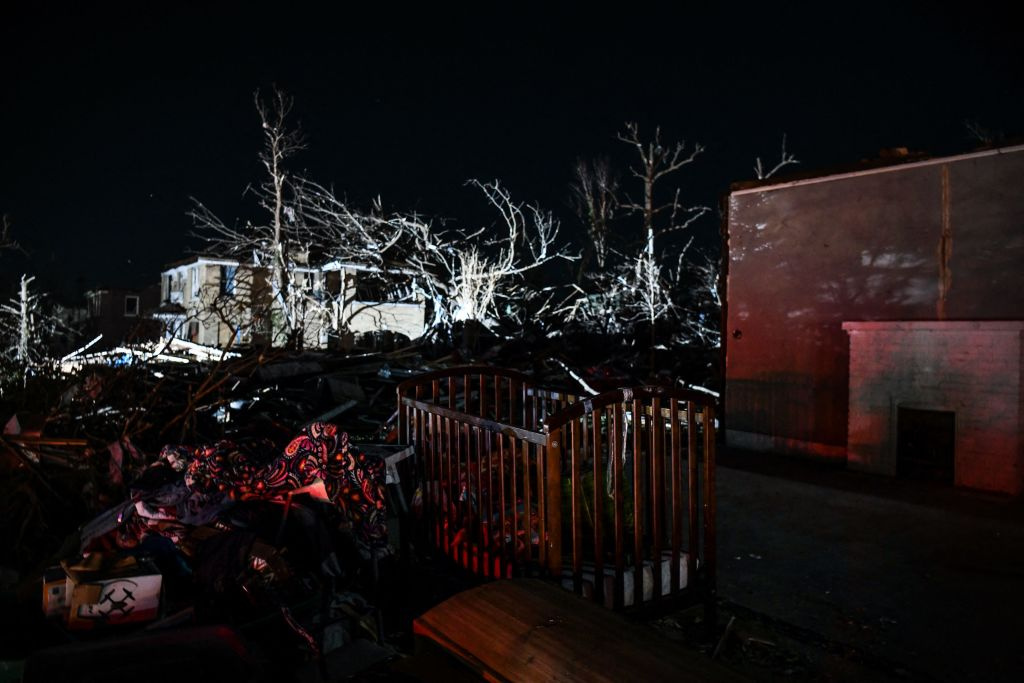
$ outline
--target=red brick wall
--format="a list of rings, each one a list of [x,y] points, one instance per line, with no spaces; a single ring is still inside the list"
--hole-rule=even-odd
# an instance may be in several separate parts
[[[840,325],[846,320],[1024,320],[1024,193],[1019,190],[1024,173],[1024,146],[989,152],[734,191],[728,198],[724,424],[729,445],[838,458],[846,457],[848,340]]]
[[[913,322],[849,322],[842,324],[850,339],[847,457],[850,468],[889,474],[896,474],[896,413],[902,407],[955,412],[956,424],[955,483],[959,486],[1017,494],[1024,492],[1024,443],[1022,439],[1022,336],[1024,321],[964,322],[917,321]]]

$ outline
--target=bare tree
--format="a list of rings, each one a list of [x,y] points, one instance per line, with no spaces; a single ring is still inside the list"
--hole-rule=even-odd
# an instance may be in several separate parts
[[[264,272],[273,312],[282,314],[287,345],[302,346],[304,330],[329,327],[342,331],[362,309],[347,305],[355,289],[343,281],[338,292],[327,292],[324,274],[327,269],[357,270],[371,280],[398,291],[402,300],[423,299],[433,305],[432,329],[449,329],[457,322],[475,321],[491,327],[499,320],[521,315],[524,305],[544,307],[546,299],[526,284],[526,274],[557,258],[574,258],[554,249],[558,234],[558,221],[538,207],[517,203],[499,183],[471,181],[501,217],[501,235],[486,240],[484,228],[471,232],[441,229],[418,215],[385,212],[379,198],[367,213],[353,208],[329,188],[308,179],[289,175],[285,167],[289,158],[304,147],[300,133],[286,124],[292,101],[276,90],[270,106],[255,98],[264,134],[264,148],[260,157],[266,172],[264,182],[252,189],[269,220],[230,227],[198,200],[190,213],[210,253],[251,265],[253,276],[249,285],[235,284],[249,289],[248,300],[258,301],[259,273]],[[236,326],[240,321],[237,290],[234,297],[214,296],[208,314]]]
[[[36,278],[22,275],[17,295],[6,304],[0,304],[0,338],[3,344],[3,370],[0,374],[0,389],[3,383],[16,379],[24,383],[32,367],[47,360],[53,336],[63,327],[58,317],[45,310],[43,304],[44,296],[32,291],[31,284]]]
[[[253,95],[263,134],[263,146],[259,158],[266,172],[264,179],[257,185],[249,188],[268,217],[267,222],[247,223],[242,227],[228,225],[197,199],[190,214],[207,249],[218,256],[236,258],[242,263],[251,264],[256,272],[264,272],[273,304],[267,313],[273,316],[280,316],[282,325],[272,325],[271,336],[283,340],[286,346],[300,349],[303,344],[304,322],[308,317],[302,283],[297,281],[296,270],[306,265],[314,237],[302,222],[294,207],[294,189],[287,161],[306,146],[299,126],[291,127],[288,120],[293,107],[292,99],[275,87],[269,103],[264,100],[258,91]],[[258,289],[255,276],[250,289]]]
[[[286,206],[285,193],[289,178],[285,165],[288,159],[306,147],[299,127],[290,128],[287,119],[293,108],[293,99],[275,87],[270,107],[262,100],[258,92],[253,96],[264,133],[264,146],[259,158],[268,174],[255,192],[260,204],[271,216],[270,231],[255,225],[254,232],[269,234],[269,254],[253,253],[257,261],[254,265],[268,265],[259,258],[269,256],[271,273],[270,283],[274,297],[279,303],[285,319],[289,346],[302,345],[301,337],[304,329],[301,323],[302,309],[292,291],[292,266],[296,257],[308,251],[308,245],[298,244],[303,226],[295,224],[295,214]],[[291,223],[289,231],[285,227],[285,213]]]
[[[287,171],[287,160],[305,147],[299,128],[290,128],[287,121],[293,101],[276,89],[269,105],[257,96],[256,102],[265,140],[260,158],[266,172],[263,182],[250,189],[268,218],[264,222],[248,223],[241,227],[227,225],[202,203],[196,201],[191,214],[208,251],[216,255],[239,260],[238,277],[230,293],[213,292],[207,297],[206,318],[219,320],[233,330],[249,330],[257,337],[269,317],[271,342],[295,348],[303,346],[306,334],[324,334],[328,329],[343,333],[356,315],[382,302],[364,302],[357,306],[350,305],[355,292],[354,284],[343,279],[338,292],[328,289],[326,270],[343,273],[358,269],[364,282],[375,281],[384,289],[410,278],[410,269],[404,266],[406,247],[414,241],[408,224],[420,219],[386,214],[379,197],[368,212],[355,209],[330,188]],[[408,286],[406,299],[411,300],[414,289]]]
[[[656,128],[651,139],[644,139],[636,123],[627,123],[625,130],[616,137],[631,147],[636,155],[628,173],[639,185],[638,195],[622,194],[608,204],[626,216],[638,217],[640,231],[637,248],[620,251],[608,249],[604,266],[589,274],[589,291],[577,285],[577,296],[559,309],[589,329],[621,332],[631,330],[641,323],[650,329],[652,350],[656,345],[656,326],[661,319],[678,312],[678,286],[681,265],[686,262],[685,256],[693,241],[692,236],[684,241],[669,242],[671,250],[663,242],[664,236],[685,231],[710,210],[708,206],[683,206],[680,187],[668,184],[671,176],[693,162],[705,150],[699,143],[688,149],[685,143],[668,144],[663,142],[660,129]],[[601,184],[593,179],[596,174],[585,168],[582,174],[578,169],[574,194],[583,196],[585,208],[587,198],[598,196],[595,190],[587,191],[581,177],[592,187]],[[663,263],[667,251],[675,252],[677,267],[674,271]]]
[[[674,304],[678,307],[677,324],[674,328],[674,342],[681,345],[695,345],[707,348],[718,348],[721,342],[720,317],[722,305],[720,287],[720,269],[718,259],[705,253],[700,253],[695,258],[681,255],[675,269],[672,273],[672,290],[681,293]]]
[[[656,322],[674,308],[672,293],[664,275],[655,244],[659,236],[684,230],[710,210],[707,206],[684,207],[680,201],[680,189],[676,187],[669,201],[659,201],[657,194],[659,181],[692,163],[705,149],[697,143],[688,153],[684,141],[669,146],[662,142],[660,128],[656,128],[652,138],[646,141],[641,137],[637,123],[627,123],[625,132],[617,137],[637,151],[638,162],[630,170],[633,177],[639,180],[642,188],[642,201],[627,200],[623,204],[626,210],[640,216],[644,237],[644,248],[629,260],[628,266],[619,277],[623,278],[632,296],[626,299],[633,309],[641,311],[650,329],[652,350],[656,343]],[[680,259],[692,242],[692,238],[681,248]]]
[[[793,165],[801,163],[793,154],[786,152],[786,136],[784,133],[782,137],[780,158],[779,162],[769,170],[765,170],[760,157],[755,158],[754,171],[758,180],[762,180],[770,178],[788,165]]]
[[[366,266],[374,266],[384,269],[397,258],[396,249],[404,234],[400,224],[395,222],[393,216],[386,215],[379,196],[374,202],[369,212],[358,211],[337,196],[333,190],[311,180],[299,177],[294,180],[296,205],[294,211],[302,217],[302,223],[311,242],[319,242],[325,257]]]
[[[655,241],[658,236],[686,229],[695,221],[711,209],[706,206],[683,207],[680,201],[680,188],[676,188],[670,201],[660,203],[655,194],[660,180],[691,163],[704,151],[704,147],[697,143],[687,154],[685,141],[666,146],[662,141],[660,127],[656,127],[652,138],[646,141],[641,137],[637,123],[626,123],[626,131],[617,136],[619,140],[635,148],[639,163],[630,168],[631,175],[641,182],[643,200],[626,199],[622,204],[624,209],[640,215],[645,239],[645,250],[648,256],[655,256]],[[668,218],[659,226],[659,217],[666,214]]]
[[[500,320],[521,320],[524,302],[536,302],[541,297],[540,309],[547,305],[537,290],[527,284],[525,275],[556,259],[574,260],[577,255],[567,254],[556,248],[559,225],[552,215],[536,206],[516,202],[498,181],[486,182],[471,180],[469,184],[481,190],[490,204],[500,214],[502,233],[499,237],[484,239],[485,230],[481,229],[471,232],[434,230],[430,223],[414,217],[396,217],[393,222],[411,242],[407,255],[407,265],[417,273],[416,285],[434,305],[434,329],[450,329],[453,324],[461,322],[493,327]]]
[[[600,158],[590,162],[578,160],[574,169],[574,180],[570,186],[573,207],[577,215],[586,228],[589,239],[585,246],[583,256],[580,260],[577,282],[581,279],[583,273],[592,261],[598,269],[604,269],[608,264],[610,244],[611,223],[615,217],[618,206],[618,181],[607,158]]]
[[[37,331],[37,323],[41,313],[39,296],[30,290],[30,285],[36,279],[22,274],[18,297],[10,300],[10,303],[0,306],[0,310],[7,314],[7,327],[10,332],[11,344],[8,351],[14,360],[26,363],[30,361],[30,351],[34,349],[32,343]]]

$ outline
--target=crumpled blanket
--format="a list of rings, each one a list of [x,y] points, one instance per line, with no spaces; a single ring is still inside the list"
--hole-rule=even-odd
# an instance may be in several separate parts
[[[179,543],[190,527],[210,522],[236,501],[273,499],[321,480],[329,498],[350,522],[356,539],[367,547],[378,548],[387,545],[385,498],[386,466],[383,459],[356,451],[350,447],[347,433],[339,432],[335,425],[315,422],[308,425],[286,447],[283,453],[268,462],[260,456],[266,452],[267,442],[239,444],[229,440],[194,447],[175,445],[165,446],[156,465],[184,473],[180,478],[153,490],[133,493],[134,505],[118,515],[115,542],[121,547],[135,547],[147,534],[157,533]]]

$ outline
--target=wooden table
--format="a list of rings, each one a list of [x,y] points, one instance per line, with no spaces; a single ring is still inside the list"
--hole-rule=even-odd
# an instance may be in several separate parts
[[[700,654],[683,648],[645,627],[549,583],[534,579],[514,579],[495,581],[461,593],[428,611],[413,622],[418,643],[428,640],[442,648],[486,680],[495,681],[736,681],[744,679]]]

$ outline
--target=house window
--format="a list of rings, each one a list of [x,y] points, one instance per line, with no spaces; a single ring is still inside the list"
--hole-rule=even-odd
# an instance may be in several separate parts
[[[188,323],[188,340],[194,342],[198,342],[199,332],[199,322],[193,321]]]
[[[190,276],[191,280],[191,295],[193,299],[198,298],[199,294],[199,287],[198,268],[193,267],[189,269]]]
[[[96,293],[88,295],[88,308],[90,317],[99,317],[101,310],[101,294]]]
[[[126,295],[124,303],[124,315],[127,317],[135,317],[139,315],[139,297],[134,295]]]
[[[237,270],[237,266],[230,266],[222,265],[220,268],[220,294],[230,296],[234,294],[235,288],[235,279]]]
[[[173,287],[173,276],[168,274],[166,278],[165,289],[163,299],[165,301],[169,301]]]

